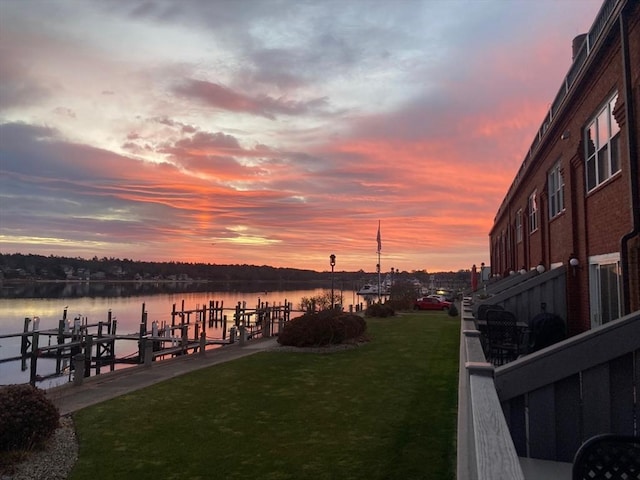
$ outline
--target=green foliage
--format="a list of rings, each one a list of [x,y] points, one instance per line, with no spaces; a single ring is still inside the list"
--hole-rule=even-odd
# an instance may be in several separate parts
[[[331,295],[331,291],[327,290],[320,294],[309,298],[305,297],[302,297],[299,307],[302,310],[308,312],[315,312],[330,309],[332,301]],[[334,291],[333,298],[333,303],[341,305],[343,304],[343,297],[339,291]]]
[[[451,303],[451,305],[448,310],[448,312],[449,316],[453,317],[457,317],[459,313],[455,303]]]
[[[389,299],[386,303],[388,303],[396,310],[407,310],[412,308],[415,301],[420,295],[419,289],[412,282],[406,281],[397,281],[391,287]]]
[[[336,310],[325,310],[318,312],[311,312],[293,319],[285,325],[283,331],[279,333],[278,342],[282,345],[299,347],[322,346],[337,344],[360,337],[366,330],[366,323],[362,317]]]
[[[387,302],[385,303],[374,303],[368,306],[365,312],[365,316],[370,317],[382,317],[395,316],[395,311],[393,307]]]
[[[28,385],[11,385],[0,388],[0,451],[20,450],[38,448],[50,437],[59,425],[59,411],[45,395],[44,391]]]

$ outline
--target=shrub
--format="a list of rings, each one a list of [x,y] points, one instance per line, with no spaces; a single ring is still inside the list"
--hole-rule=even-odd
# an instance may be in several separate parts
[[[381,304],[383,303],[376,303],[369,305],[365,312],[365,316],[370,317],[386,317],[395,315],[395,311],[391,305],[387,303]]]
[[[451,305],[448,310],[449,317],[450,316],[454,317],[458,316],[459,313],[455,303],[451,303]]]
[[[54,432],[59,425],[59,411],[45,395],[44,391],[29,385],[11,385],[0,388],[0,451],[21,450],[39,448]]]
[[[278,341],[281,345],[300,347],[323,346],[342,343],[360,337],[366,330],[366,323],[362,317],[336,310],[324,310],[316,313],[308,313],[293,319],[287,323],[279,334]]]

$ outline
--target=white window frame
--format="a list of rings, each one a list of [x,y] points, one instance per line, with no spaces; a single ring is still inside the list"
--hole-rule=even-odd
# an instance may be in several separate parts
[[[539,227],[539,213],[537,193],[537,189],[532,192],[528,199],[529,228],[529,233],[531,234],[535,232]]]
[[[590,301],[590,310],[591,328],[595,328],[616,318],[620,318],[622,314],[622,303],[621,290],[622,288],[621,279],[620,253],[610,253],[589,257],[589,279]],[[603,323],[602,288],[602,280],[601,276],[602,268],[611,266],[613,265],[616,271],[617,279],[615,303],[617,303],[617,312],[614,312],[613,318],[606,318]]]
[[[564,179],[561,170],[561,165],[559,161],[548,173],[548,187],[549,209],[549,220],[554,218],[565,210],[564,191]]]
[[[516,213],[515,225],[516,233],[516,243],[521,243],[523,240],[523,226],[522,221],[523,217],[523,213],[522,209],[519,209]]]
[[[613,114],[618,95],[616,92],[588,123],[584,130],[585,158],[585,183],[587,192],[594,190],[614,176],[621,169],[620,148],[620,128]]]

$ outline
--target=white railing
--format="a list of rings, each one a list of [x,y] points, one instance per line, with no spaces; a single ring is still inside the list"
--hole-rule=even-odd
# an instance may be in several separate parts
[[[458,399],[457,480],[525,479],[521,465],[523,457],[558,462],[571,462],[579,446],[591,436],[602,433],[640,434],[640,311],[608,323],[496,368],[486,361],[470,304],[464,300],[461,310],[459,390]]]
[[[570,338],[495,369],[495,385],[519,456],[555,461],[570,462],[581,444],[590,437],[602,433],[615,433],[627,435],[638,435],[640,416],[640,310],[624,317]]]
[[[523,480],[524,476],[519,461],[498,397],[493,380],[494,366],[486,361],[480,340],[480,332],[476,329],[468,302],[464,300],[461,310],[460,366],[459,377],[457,451],[457,480]]]

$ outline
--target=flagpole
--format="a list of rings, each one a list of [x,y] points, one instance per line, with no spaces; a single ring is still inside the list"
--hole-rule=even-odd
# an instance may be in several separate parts
[[[377,264],[378,276],[378,303],[381,303],[381,265],[380,261],[381,243],[380,221],[379,219],[379,223],[377,235],[377,248],[378,260]]]

